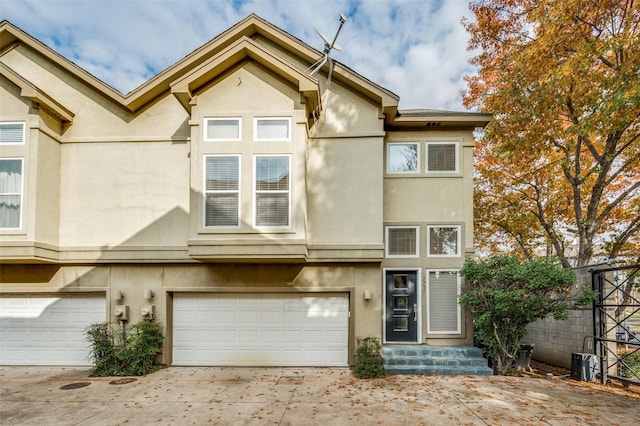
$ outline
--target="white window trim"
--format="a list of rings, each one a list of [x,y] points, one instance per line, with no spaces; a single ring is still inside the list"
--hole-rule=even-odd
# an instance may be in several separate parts
[[[455,225],[442,224],[438,225],[427,225],[426,253],[427,257],[448,258],[456,258],[461,256],[461,239],[462,229],[461,225]],[[456,254],[430,254],[430,230],[433,228],[457,228],[457,239],[456,244],[457,250]]]
[[[387,174],[394,175],[415,175],[420,173],[421,169],[421,162],[420,160],[421,156],[420,149],[421,143],[417,142],[389,142],[386,146],[386,170]],[[416,147],[417,163],[415,171],[390,171],[390,150],[392,145],[415,145]]]
[[[421,344],[423,343],[422,310],[422,280],[421,275],[422,271],[421,268],[414,268],[410,267],[406,268],[395,267],[393,268],[383,268],[382,275],[383,301],[383,329],[382,333],[383,339],[383,343],[388,343],[386,339],[387,313],[386,314],[387,306],[387,287],[386,278],[387,272],[402,271],[417,272],[416,283],[416,288],[417,314],[416,318],[417,324],[417,341],[414,343],[412,342],[407,344]]]
[[[8,192],[6,193],[2,193],[2,195],[20,195],[20,202],[19,223],[17,227],[0,227],[0,232],[22,230],[23,226],[23,218],[25,209],[24,206],[25,180],[24,170],[25,168],[25,162],[23,157],[7,157],[3,158],[0,158],[0,161],[20,160],[21,164],[21,193],[12,193]]]
[[[457,329],[448,331],[431,331],[430,310],[430,300],[427,300],[426,312],[427,316],[426,320],[427,326],[427,335],[445,335],[460,334],[462,333],[461,308],[459,301],[456,303],[457,317]],[[461,294],[461,276],[458,269],[426,269],[426,297],[430,298],[430,272],[456,272],[457,277],[456,284],[456,298],[458,299]]]
[[[286,142],[291,141],[292,127],[292,122],[291,117],[254,117],[253,122],[253,129],[254,141],[264,142],[265,141],[282,141]],[[277,120],[287,120],[288,124],[288,134],[285,139],[281,138],[258,138],[258,121],[275,121]]]
[[[398,225],[391,226],[385,226],[385,257],[390,258],[420,258],[420,227],[411,225],[406,226]],[[395,255],[389,253],[389,229],[408,229],[415,229],[416,234],[416,238],[415,255]]]
[[[253,164],[253,198],[252,202],[253,206],[253,225],[255,229],[264,230],[288,230],[292,228],[292,201],[291,197],[292,189],[292,167],[291,154],[284,154],[275,153],[271,154],[264,154],[254,155]],[[257,225],[257,194],[258,194],[256,182],[257,178],[257,160],[262,157],[287,157],[289,170],[288,189],[287,191],[282,190],[274,191],[262,191],[260,192],[277,193],[288,193],[288,226],[271,226]]]
[[[454,174],[460,173],[460,169],[459,165],[460,161],[460,142],[456,140],[441,140],[437,141],[425,141],[425,173],[431,175]],[[455,170],[451,170],[433,171],[428,169],[429,163],[429,145],[451,145],[455,145]]]
[[[205,117],[203,120],[203,140],[206,142],[211,142],[242,141],[242,117]],[[208,137],[208,121],[224,121],[226,120],[234,120],[238,122],[238,138],[212,138]]]
[[[22,126],[22,135],[21,142],[16,143],[8,142],[1,142],[0,140],[0,145],[7,146],[13,146],[24,145],[26,140],[26,123],[21,121],[3,121],[5,122],[0,122],[0,125],[4,125],[19,124]]]
[[[241,208],[242,204],[241,187],[241,181],[242,177],[241,168],[241,156],[238,154],[204,154],[202,185],[202,204],[203,202],[202,211],[202,225],[203,229],[211,230],[218,229],[240,229],[241,225]],[[220,157],[234,157],[238,158],[238,190],[222,190],[208,191],[206,188],[206,181],[207,177],[206,172],[208,158],[218,158]],[[206,226],[207,204],[207,193],[238,193],[238,216],[237,225],[225,226]]]

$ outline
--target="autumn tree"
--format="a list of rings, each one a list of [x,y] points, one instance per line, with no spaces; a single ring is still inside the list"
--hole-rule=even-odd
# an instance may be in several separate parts
[[[623,256],[637,262],[640,251],[640,3],[630,0],[477,0],[470,5],[476,19],[463,22],[471,36],[469,48],[480,52],[471,60],[479,69],[478,74],[467,78],[468,87],[464,94],[465,106],[494,113],[493,121],[488,125],[476,151],[476,227],[481,248],[491,251],[509,250],[530,258],[540,252],[557,255],[565,267],[586,265],[598,260]]]

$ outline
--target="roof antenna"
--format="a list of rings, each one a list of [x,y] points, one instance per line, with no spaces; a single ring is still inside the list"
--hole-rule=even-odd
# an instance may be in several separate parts
[[[334,37],[331,41],[325,36],[316,28],[314,28],[318,34],[322,39],[324,43],[324,53],[323,57],[310,66],[307,70],[311,70],[310,75],[312,76],[319,72],[319,70],[323,67],[325,63],[329,63],[328,81],[331,82],[331,75],[333,67],[333,62],[329,55],[332,49],[340,51],[342,49],[335,43],[340,32],[342,27],[347,20],[345,16],[341,13],[339,13],[340,24],[338,29]]]

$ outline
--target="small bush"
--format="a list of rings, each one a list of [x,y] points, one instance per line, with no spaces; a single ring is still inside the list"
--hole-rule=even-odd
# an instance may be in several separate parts
[[[383,377],[387,374],[383,365],[381,353],[381,346],[380,339],[373,337],[368,337],[357,340],[356,359],[356,364],[354,370],[356,377],[361,378],[376,378]]]
[[[640,376],[640,350],[633,352],[623,352],[620,356],[621,361],[620,364],[620,373],[621,377],[630,378],[636,378]]]
[[[92,347],[90,357],[95,366],[91,373],[95,376],[140,376],[154,371],[157,367],[155,360],[156,356],[161,352],[164,337],[162,336],[159,323],[152,320],[144,320],[127,328],[119,328],[110,323],[99,323],[90,325],[85,334]]]

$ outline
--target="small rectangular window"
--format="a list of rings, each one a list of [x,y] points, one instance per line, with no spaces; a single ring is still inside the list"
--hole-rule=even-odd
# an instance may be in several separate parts
[[[235,227],[239,226],[239,187],[240,171],[239,156],[205,156],[205,227]]]
[[[17,229],[21,228],[23,188],[23,161],[20,157],[13,159],[0,159],[0,229]]]
[[[460,279],[457,271],[453,270],[430,270],[427,274],[427,333],[432,334],[456,334],[461,333],[461,312],[458,300],[461,290]]]
[[[290,227],[290,157],[288,156],[256,156],[255,161],[255,225],[258,227]]]
[[[386,227],[386,251],[387,257],[418,257],[419,252],[418,243],[418,226],[407,227],[395,226]]]
[[[458,144],[454,142],[427,142],[427,166],[426,173],[435,172],[458,172],[458,158],[457,154],[458,150]]]
[[[228,118],[205,118],[204,123],[205,130],[204,137],[204,141],[237,141],[241,140],[241,118],[235,118],[232,117]]]
[[[259,141],[291,141],[291,118],[273,118],[254,118],[254,140]]]
[[[25,124],[21,122],[2,122],[0,125],[0,144],[23,144],[25,139]]]
[[[387,146],[387,173],[417,173],[419,170],[419,152],[417,143],[389,143]]]
[[[461,226],[427,226],[427,236],[428,256],[455,257],[460,256],[461,232]]]

